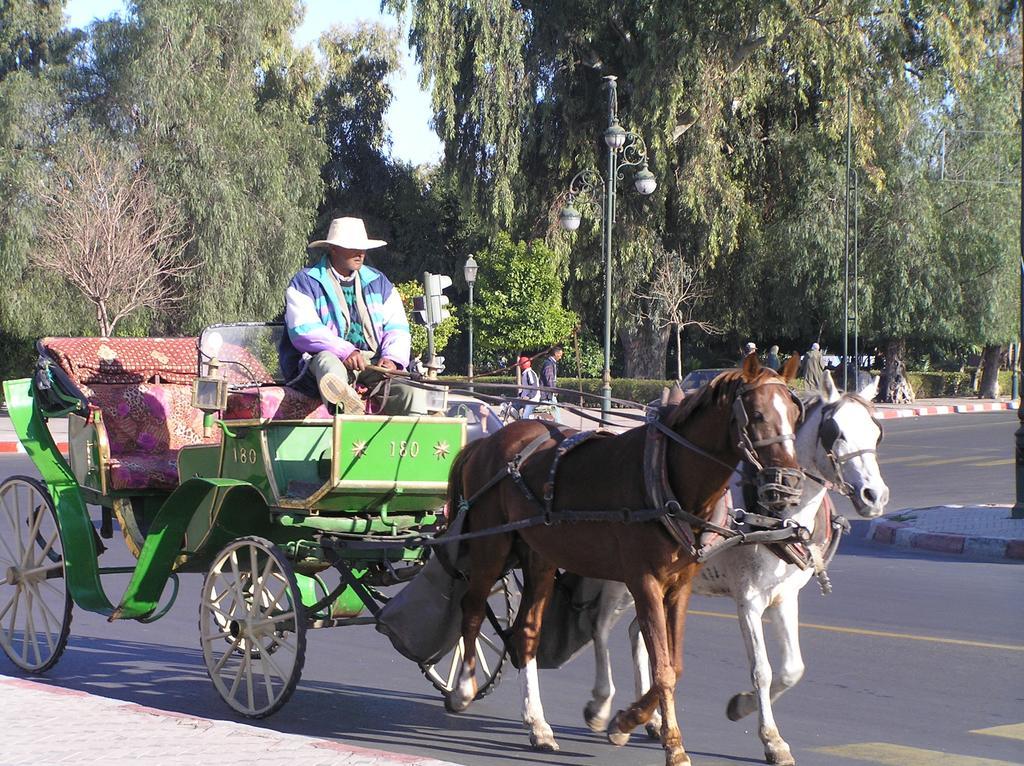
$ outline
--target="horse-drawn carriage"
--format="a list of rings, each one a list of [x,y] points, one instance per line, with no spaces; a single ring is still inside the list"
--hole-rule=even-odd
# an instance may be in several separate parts
[[[276,353],[280,325],[247,324],[209,327],[200,338],[43,338],[34,378],[4,382],[11,423],[43,478],[10,477],[0,487],[0,558],[4,563],[0,591],[0,646],[16,665],[30,672],[44,672],[59,660],[69,636],[72,605],[116,619],[156,620],[168,610],[178,592],[178,573],[205,572],[200,601],[200,643],[208,672],[224,701],[243,715],[262,718],[278,709],[290,697],[302,671],[307,629],[371,623],[386,597],[379,588],[407,582],[418,573],[428,555],[424,541],[442,525],[449,467],[466,440],[466,419],[441,415],[420,417],[352,416],[330,413],[321,402],[281,384]],[[103,575],[127,572],[99,564],[116,522],[137,562],[125,593],[114,603],[104,591]],[[59,452],[47,422],[62,416],[68,420],[68,460]],[[487,667],[485,686],[495,681],[505,649],[499,640],[479,648],[498,653]],[[451,673],[428,665],[426,675],[443,691]],[[432,411],[445,412],[444,389],[435,389]],[[95,523],[88,506],[99,509]]]
[[[719,551],[736,544],[805,545],[813,550],[811,522],[797,521],[803,478],[855,489],[871,514],[881,511],[887,491],[877,478],[874,443],[880,434],[868,404],[844,409],[837,393],[805,405],[786,385],[796,367],[793,359],[781,376],[760,367],[753,356],[679,404],[647,413],[643,426],[618,435],[570,432],[537,420],[522,420],[490,433],[486,418],[478,423],[482,438],[466,449],[466,417],[394,417],[334,414],[277,378],[277,325],[211,326],[197,339],[42,339],[34,378],[4,382],[10,418],[43,480],[17,476],[0,483],[0,648],[25,671],[42,672],[57,663],[68,641],[72,604],[117,619],[156,620],[174,603],[179,573],[206,572],[200,599],[200,643],[209,675],[222,698],[243,716],[266,717],[286,702],[302,674],[307,629],[382,622],[383,587],[402,586],[399,597],[414,592],[432,547],[461,541],[470,566],[463,572],[462,617],[450,621],[463,638],[444,656],[436,652],[420,665],[455,713],[494,687],[508,645],[524,675],[524,717],[536,748],[558,749],[540,704],[536,679],[538,638],[556,567],[622,583],[634,598],[651,655],[652,687],[628,708],[605,721],[611,693],[587,705],[589,723],[620,745],[660,709],[667,765],[688,763],[675,718],[673,690],[682,665],[682,631],[688,597],[711,538],[726,538]],[[125,570],[98,566],[115,519],[137,564],[117,605],[106,596],[101,576]],[[745,529],[729,529],[717,514],[738,464],[758,513],[745,513]],[[46,424],[53,417],[68,418],[69,460],[62,457]],[[763,716],[771,716],[764,687],[730,705],[730,715],[748,713],[756,696]],[[517,609],[509,591],[508,570],[520,565],[526,585]],[[773,762],[793,762],[776,732],[765,752]],[[445,505],[454,512],[453,533],[437,538]],[[446,412],[445,390],[434,386],[432,412]],[[827,460],[826,479],[801,470],[820,461]],[[449,555],[431,558],[448,571],[461,564]],[[821,572],[820,553],[801,566]],[[98,529],[87,507],[98,507]]]

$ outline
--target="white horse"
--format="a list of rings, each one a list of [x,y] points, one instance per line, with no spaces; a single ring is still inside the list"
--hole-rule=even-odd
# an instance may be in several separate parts
[[[734,598],[751,669],[753,690],[733,695],[727,706],[727,716],[733,721],[759,710],[759,734],[768,764],[796,764],[789,747],[778,731],[770,703],[798,682],[805,671],[798,639],[798,594],[815,573],[815,565],[804,568],[784,561],[763,544],[735,546],[714,556],[694,582],[694,593]],[[844,490],[861,516],[871,518],[882,514],[888,501],[890,491],[881,477],[875,451],[882,434],[869,403],[877,391],[877,377],[856,396],[840,394],[826,371],[821,396],[807,403],[805,419],[797,431],[796,452],[802,467]],[[608,648],[609,633],[625,609],[633,604],[622,583],[608,582],[602,587],[594,636],[596,677],[591,699],[583,711],[588,726],[595,731],[607,730],[614,692]],[[819,510],[826,498],[826,485],[808,481],[799,505],[784,514],[809,531],[822,522],[829,524],[828,514],[819,515]],[[638,699],[650,686],[650,664],[634,618],[630,628]],[[774,680],[766,649],[761,617],[767,612],[781,644],[781,670]],[[657,711],[647,726],[648,733],[661,729]],[[609,735],[615,745],[625,744],[629,735]],[[737,480],[731,488],[734,497],[742,498],[742,491]]]

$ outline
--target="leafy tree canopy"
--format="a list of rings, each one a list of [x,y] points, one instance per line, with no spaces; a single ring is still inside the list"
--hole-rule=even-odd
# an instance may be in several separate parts
[[[576,314],[562,307],[562,286],[555,269],[554,253],[541,241],[515,242],[505,233],[497,236],[491,245],[475,256],[479,266],[477,292],[480,298],[474,309],[474,320],[481,356],[495,359],[512,356],[522,350],[540,349],[568,339],[579,320]]]

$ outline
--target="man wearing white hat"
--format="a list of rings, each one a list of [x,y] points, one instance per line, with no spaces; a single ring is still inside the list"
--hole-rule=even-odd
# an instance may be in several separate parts
[[[361,384],[371,387],[381,376],[365,369],[370,364],[394,370],[405,370],[409,363],[411,342],[409,328],[400,295],[384,274],[364,264],[366,250],[383,246],[387,242],[368,238],[363,221],[358,218],[345,217],[332,220],[326,239],[310,242],[308,249],[326,249],[325,253],[316,264],[299,272],[286,289],[286,332],[281,341],[279,351],[283,373],[293,386],[311,395],[319,395],[327,404],[343,407],[346,413],[364,413],[364,403],[351,386],[357,376]],[[390,394],[381,411],[386,414],[425,414],[421,391],[393,380]]]

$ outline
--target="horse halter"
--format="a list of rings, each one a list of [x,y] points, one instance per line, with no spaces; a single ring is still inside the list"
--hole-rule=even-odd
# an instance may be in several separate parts
[[[804,474],[802,469],[772,466],[765,468],[757,457],[755,449],[773,444],[796,440],[795,432],[753,441],[748,432],[750,419],[743,402],[743,395],[751,390],[768,385],[778,385],[783,386],[793,402],[797,405],[800,414],[797,420],[797,427],[805,418],[804,403],[788,386],[783,380],[772,379],[753,384],[745,384],[739,389],[733,402],[733,421],[737,428],[736,441],[746,463],[751,469],[745,478],[757,488],[757,503],[769,511],[781,512],[799,502],[802,492]],[[757,471],[756,476],[751,479],[748,474]]]

